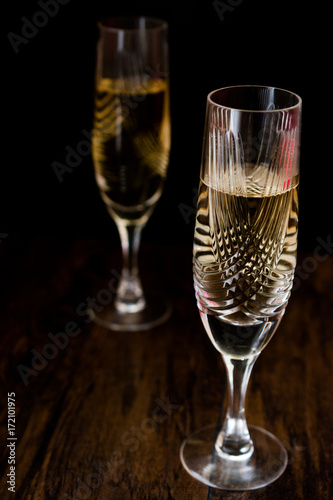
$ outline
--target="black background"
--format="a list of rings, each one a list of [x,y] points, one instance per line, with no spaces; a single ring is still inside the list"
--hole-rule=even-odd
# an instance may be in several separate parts
[[[91,130],[95,52],[97,37],[96,21],[103,17],[117,15],[150,15],[166,19],[169,23],[172,130],[172,148],[168,177],[162,198],[144,232],[144,240],[178,244],[191,244],[193,235],[195,196],[199,175],[206,97],[210,91],[223,86],[242,84],[270,85],[291,90],[303,98],[303,116],[301,158],[300,250],[311,251],[317,245],[316,237],[326,240],[331,231],[330,141],[323,138],[325,130],[329,130],[330,99],[327,85],[329,81],[329,33],[323,21],[331,16],[329,4],[312,4],[299,1],[224,0],[230,10],[223,12],[214,1],[101,1],[68,0],[26,43],[19,43],[16,54],[8,36],[9,32],[22,36],[23,18],[33,21],[42,9],[37,0],[13,2],[8,8],[3,36],[5,61],[3,69],[4,128],[0,191],[0,233],[17,233],[48,235],[116,236],[115,228],[102,203],[95,183],[90,155],[84,157],[79,165],[59,182],[51,165],[55,161],[65,163],[67,145],[75,148],[84,137],[82,130]]]

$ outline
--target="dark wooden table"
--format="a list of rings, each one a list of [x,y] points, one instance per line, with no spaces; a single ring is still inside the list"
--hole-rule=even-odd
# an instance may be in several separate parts
[[[198,428],[218,421],[226,402],[226,381],[222,361],[210,342],[202,327],[193,294],[191,268],[191,248],[144,245],[141,252],[142,271],[146,285],[157,288],[162,286],[173,302],[174,313],[168,322],[149,331],[133,333],[112,332],[94,325],[84,313],[88,298],[106,300],[102,292],[110,281],[109,271],[120,272],[120,258],[116,243],[84,238],[42,238],[7,236],[0,244],[1,392],[1,499],[38,500],[54,499],[143,500],[286,499],[332,499],[333,427],[332,423],[333,293],[333,262],[325,250],[299,257],[298,280],[284,318],[275,336],[256,362],[251,378],[247,398],[247,422],[264,427],[278,436],[288,449],[289,461],[286,471],[276,482],[260,490],[240,493],[221,492],[204,486],[189,476],[180,464],[179,449],[184,438]],[[15,436],[8,436],[8,415],[15,418],[10,427]],[[16,493],[8,490],[11,471]],[[16,403],[8,413],[8,396]],[[10,458],[15,460],[15,470],[10,471]]]

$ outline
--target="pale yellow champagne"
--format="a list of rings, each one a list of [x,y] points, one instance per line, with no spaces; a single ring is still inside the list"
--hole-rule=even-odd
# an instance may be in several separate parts
[[[150,214],[161,194],[168,167],[170,147],[169,81],[161,79],[152,79],[143,81],[131,79],[103,79],[97,86],[95,98],[94,123],[92,141],[92,148],[96,179],[103,199],[112,216],[130,222],[145,222]]]
[[[243,183],[235,184],[231,191],[223,191],[220,186],[209,186],[202,179],[200,183],[194,245],[194,277],[197,301],[202,319],[209,332],[212,341],[220,351],[235,357],[247,357],[258,353],[268,341],[282,317],[290,295],[296,261],[298,208],[298,176],[276,186],[274,176],[266,166],[258,166],[253,177],[244,176]]]

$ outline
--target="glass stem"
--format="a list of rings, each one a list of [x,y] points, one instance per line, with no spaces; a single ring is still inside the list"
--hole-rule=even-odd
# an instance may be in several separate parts
[[[120,313],[133,313],[141,311],[145,306],[146,304],[141,282],[139,275],[138,262],[138,256],[143,225],[127,225],[120,223],[117,224],[121,242],[123,263],[121,276],[117,291],[117,295],[115,301],[115,306]]]
[[[228,408],[222,429],[218,436],[216,443],[216,447],[219,454],[230,460],[243,460],[249,458],[253,452],[253,444],[250,437],[245,416],[245,399],[249,378],[254,364],[258,356],[256,356],[246,359],[234,359],[226,356],[222,356],[226,367],[228,382]]]

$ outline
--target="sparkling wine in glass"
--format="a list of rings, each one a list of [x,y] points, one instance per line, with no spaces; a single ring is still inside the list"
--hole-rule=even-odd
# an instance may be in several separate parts
[[[245,416],[245,395],[252,368],[260,353],[273,336],[284,314],[292,290],[297,247],[299,163],[299,152],[301,117],[301,100],[296,94],[281,89],[259,86],[234,86],[213,91],[208,96],[193,251],[193,266],[195,293],[201,320],[212,343],[221,354],[225,365],[228,381],[228,407],[222,427],[210,426],[195,432],[181,445],[181,461],[191,475],[209,486],[229,490],[250,490],[265,486],[280,477],[287,465],[287,453],[281,442],[268,431],[247,423]]]
[[[166,320],[170,314],[170,305],[164,297],[155,292],[149,295],[143,291],[138,268],[138,256],[141,233],[153,211],[162,193],[168,168],[171,138],[169,102],[168,32],[168,24],[163,20],[141,16],[131,17],[110,18],[99,23],[99,39],[97,47],[97,56],[92,150],[95,176],[102,198],[109,213],[115,222],[120,236],[123,259],[123,267],[115,299],[110,306],[103,308],[103,312],[91,311],[94,320],[100,324],[118,330],[141,330],[155,326]]]

